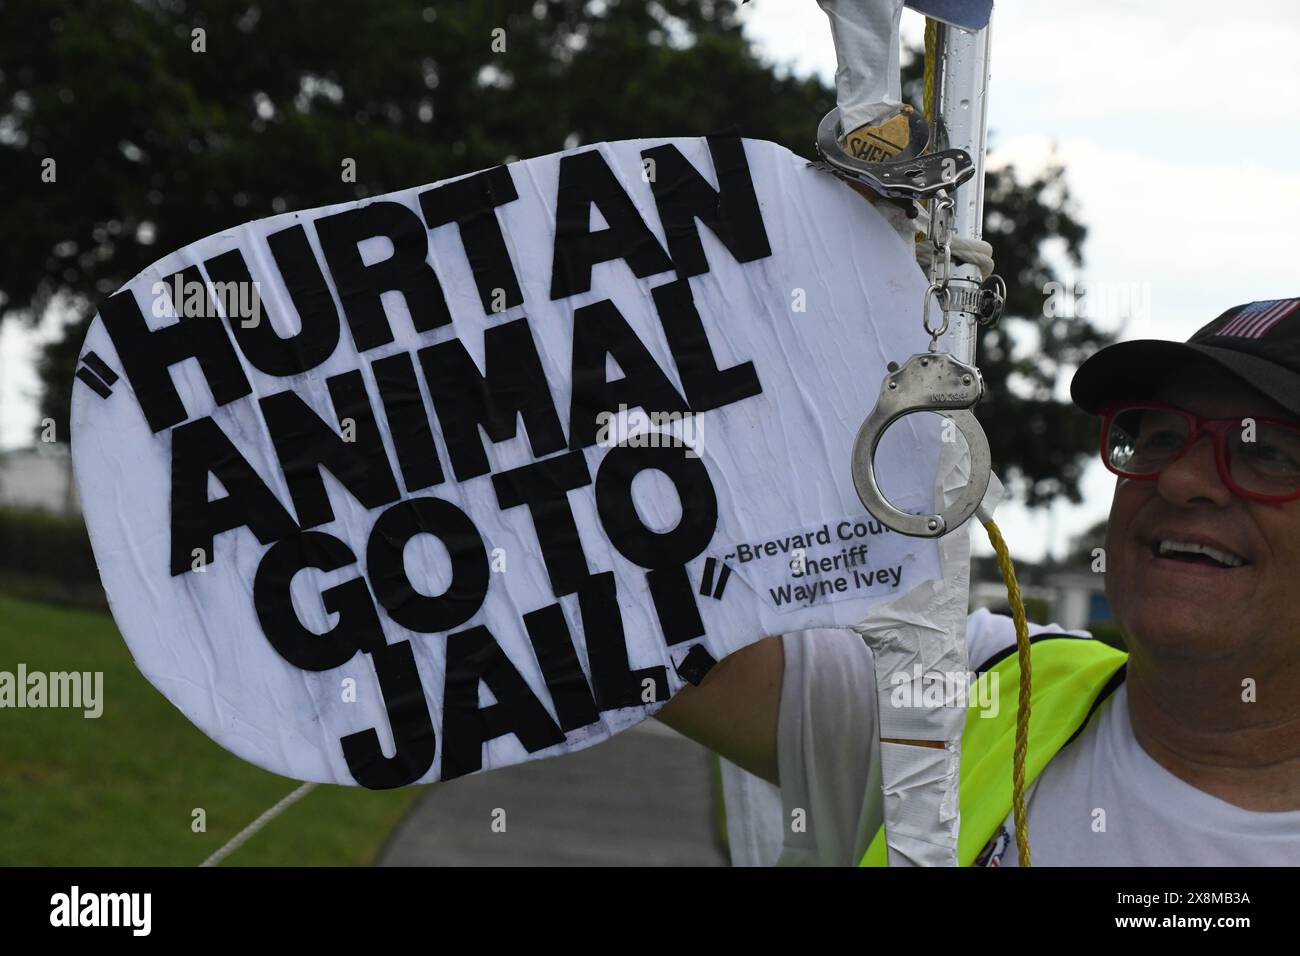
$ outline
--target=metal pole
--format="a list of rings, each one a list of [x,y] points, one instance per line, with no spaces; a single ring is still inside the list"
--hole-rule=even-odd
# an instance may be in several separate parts
[[[935,95],[939,101],[933,115],[940,118],[947,147],[963,149],[970,155],[975,166],[975,175],[955,192],[954,235],[963,238],[982,238],[982,227],[992,18],[984,29],[974,33],[944,24],[939,24],[940,59],[935,84]],[[974,313],[962,311],[953,314],[947,345],[952,354],[966,363],[974,364],[977,328]],[[953,264],[953,277],[980,283],[980,271],[974,266]]]

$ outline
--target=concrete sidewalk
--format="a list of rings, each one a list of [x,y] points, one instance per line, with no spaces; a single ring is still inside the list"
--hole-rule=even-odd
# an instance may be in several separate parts
[[[431,786],[397,827],[376,864],[383,866],[575,866],[594,865],[729,866],[716,834],[713,756],[708,751],[652,719],[599,745],[561,757],[526,763]],[[504,810],[504,833],[493,829],[494,810]]]

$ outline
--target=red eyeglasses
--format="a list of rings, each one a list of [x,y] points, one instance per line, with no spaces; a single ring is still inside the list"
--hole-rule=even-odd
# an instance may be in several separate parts
[[[1139,480],[1155,480],[1170,465],[1180,459],[1202,434],[1212,435],[1218,473],[1224,484],[1240,497],[1268,503],[1300,499],[1300,424],[1287,420],[1263,417],[1207,419],[1170,404],[1152,401],[1113,401],[1102,407],[1101,457],[1108,470],[1121,477]]]

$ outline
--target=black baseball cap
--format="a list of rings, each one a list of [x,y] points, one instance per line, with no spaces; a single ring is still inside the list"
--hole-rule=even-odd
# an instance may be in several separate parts
[[[1075,373],[1071,385],[1071,395],[1075,404],[1094,415],[1108,399],[1146,399],[1172,373],[1195,359],[1208,360],[1300,417],[1300,297],[1252,302],[1232,307],[1194,333],[1185,343],[1162,340],[1135,340],[1104,347],[1084,362]]]

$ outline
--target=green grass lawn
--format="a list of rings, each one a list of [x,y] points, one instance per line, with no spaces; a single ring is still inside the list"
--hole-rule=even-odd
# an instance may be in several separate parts
[[[197,865],[299,784],[252,766],[221,748],[190,722],[140,675],[110,616],[34,603],[0,595],[0,670],[15,672],[20,661],[31,671],[103,671],[103,715],[87,720],[78,709],[0,709],[0,865]],[[401,816],[423,787],[381,792],[322,784],[223,861],[223,865],[366,865],[372,862]],[[192,832],[195,808],[206,812],[206,832]]]

